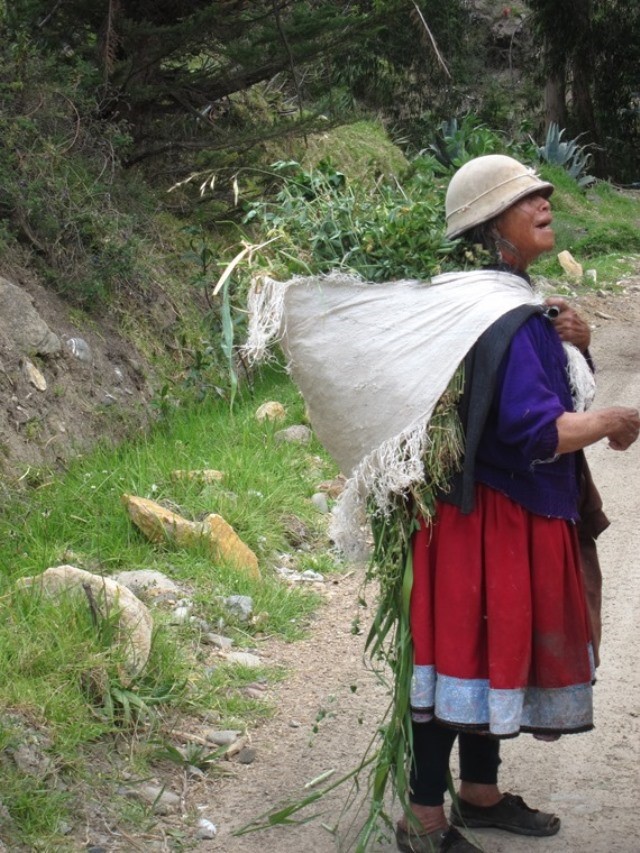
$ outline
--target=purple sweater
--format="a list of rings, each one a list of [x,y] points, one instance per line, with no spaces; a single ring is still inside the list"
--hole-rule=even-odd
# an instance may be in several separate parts
[[[555,420],[565,412],[574,410],[566,372],[567,361],[563,346],[551,323],[540,314],[535,314],[520,327],[513,337],[498,372],[497,387],[476,455],[475,479],[507,495],[532,513],[544,516],[578,520],[578,456],[574,452],[555,457],[558,436]]]

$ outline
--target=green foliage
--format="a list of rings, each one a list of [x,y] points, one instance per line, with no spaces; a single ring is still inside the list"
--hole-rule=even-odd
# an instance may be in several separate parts
[[[7,844],[7,849],[20,850],[24,844],[30,851],[45,850],[46,840],[55,836],[63,824],[71,815],[70,803],[71,797],[68,792],[61,790],[56,791],[52,786],[43,785],[42,779],[26,776],[10,766],[3,766],[3,777],[1,786],[3,806],[11,818],[12,826],[3,827],[2,837]]]
[[[362,2],[357,5],[368,14],[349,50],[334,67],[332,80],[346,89],[357,101],[373,111],[383,110],[394,123],[408,124],[428,107],[440,115],[446,115],[459,108],[460,89],[450,83],[453,78],[459,84],[467,75],[468,61],[473,55],[477,22],[471,22],[467,4],[458,0],[435,0],[427,4],[422,2],[414,4],[405,0],[382,0],[373,4]]]
[[[133,212],[145,194],[124,193],[115,178],[119,163],[131,140],[123,122],[99,122],[96,117],[97,104],[90,85],[96,82],[88,66],[69,68],[20,40],[0,46],[0,97],[3,105],[0,126],[5,149],[0,168],[0,214],[4,219],[3,237],[6,246],[11,239],[28,246],[35,266],[52,287],[78,304],[95,305],[142,281],[142,269],[137,258],[144,233]],[[123,213],[125,198],[129,211]]]
[[[223,271],[221,260],[204,228],[195,224],[184,227],[184,231],[189,237],[189,250],[183,254],[183,260],[195,264],[196,270],[190,280],[192,285],[203,291],[209,309],[203,323],[209,336],[199,346],[190,348],[194,359],[185,376],[185,386],[196,388],[196,399],[202,400],[212,389],[209,379],[212,375],[218,378],[222,370],[226,371],[228,387],[222,388],[217,384],[213,386],[216,393],[227,398],[232,409],[238,390],[238,359],[237,342],[246,326],[246,312],[244,308],[244,292],[232,274],[235,264],[232,260]],[[183,348],[187,342],[183,339]]]
[[[162,744],[157,750],[156,757],[161,760],[166,759],[185,769],[195,767],[203,771],[209,771],[224,754],[227,748],[223,747],[212,751],[205,745],[193,742],[188,744],[183,748],[178,748],[169,743]]]
[[[405,276],[426,277],[438,271],[448,250],[442,231],[442,188],[425,158],[414,161],[412,175],[403,183],[380,180],[371,190],[351,183],[329,160],[321,161],[315,168],[305,171],[296,161],[278,162],[272,167],[276,175],[281,176],[281,185],[273,200],[250,203],[245,219],[246,223],[259,223],[268,237],[276,238],[270,249],[271,269],[284,274],[325,272],[338,269],[359,274],[369,280],[376,281]]]
[[[595,270],[599,287],[611,285],[635,270],[634,254],[637,250],[640,219],[635,196],[604,182],[596,182],[585,193],[562,167],[543,164],[541,170],[544,178],[554,185],[555,191],[551,199],[554,218],[553,224],[556,240],[554,253],[541,257],[536,263],[532,271],[555,280],[563,275],[556,256],[559,251],[569,250],[577,260]]]
[[[545,143],[537,148],[537,152],[540,159],[549,164],[563,167],[572,178],[583,188],[591,185],[595,181],[594,177],[586,173],[592,155],[586,151],[587,146],[583,146],[578,143],[578,138],[568,141],[563,141],[562,137],[565,131],[560,129],[555,122],[551,122],[548,129]]]

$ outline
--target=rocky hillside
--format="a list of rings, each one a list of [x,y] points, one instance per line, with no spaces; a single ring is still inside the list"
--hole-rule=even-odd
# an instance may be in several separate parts
[[[114,316],[103,316],[92,319],[73,311],[70,305],[37,283],[23,270],[5,268],[0,281],[0,454],[2,479],[37,478],[42,471],[57,466],[72,455],[92,446],[101,439],[116,439],[147,423],[150,416],[149,403],[153,395],[154,379],[150,365],[131,343],[120,334]],[[172,309],[157,302],[153,312],[148,312],[151,321],[158,324],[157,333],[171,325]]]

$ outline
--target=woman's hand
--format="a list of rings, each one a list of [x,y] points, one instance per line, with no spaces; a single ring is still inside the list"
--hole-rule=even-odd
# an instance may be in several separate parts
[[[623,451],[627,449],[635,442],[638,437],[640,428],[640,418],[637,410],[624,407],[616,407],[612,409],[614,414],[615,424],[613,428],[608,432],[606,437],[609,439],[609,445],[612,449]]]
[[[626,407],[611,407],[604,409],[579,413],[565,413],[557,419],[558,440],[557,453],[575,452],[604,438],[609,439],[609,445],[612,449],[622,451],[628,449],[637,439],[640,432],[640,414],[637,409]]]
[[[588,349],[591,338],[591,331],[588,325],[578,312],[573,309],[567,301],[561,297],[550,297],[544,301],[547,306],[554,306],[558,308],[560,313],[552,322],[561,340],[573,344],[583,353]]]

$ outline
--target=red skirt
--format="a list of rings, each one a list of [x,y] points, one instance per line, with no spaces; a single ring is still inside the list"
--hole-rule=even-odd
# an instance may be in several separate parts
[[[440,502],[433,524],[422,524],[413,541],[414,578],[411,603],[411,624],[414,652],[412,707],[415,720],[435,718],[451,726],[489,731],[498,736],[512,736],[524,731],[551,735],[592,729],[592,686],[594,669],[575,527],[568,521],[533,515],[507,497],[489,487],[477,485],[474,512],[465,516],[454,506]]]

